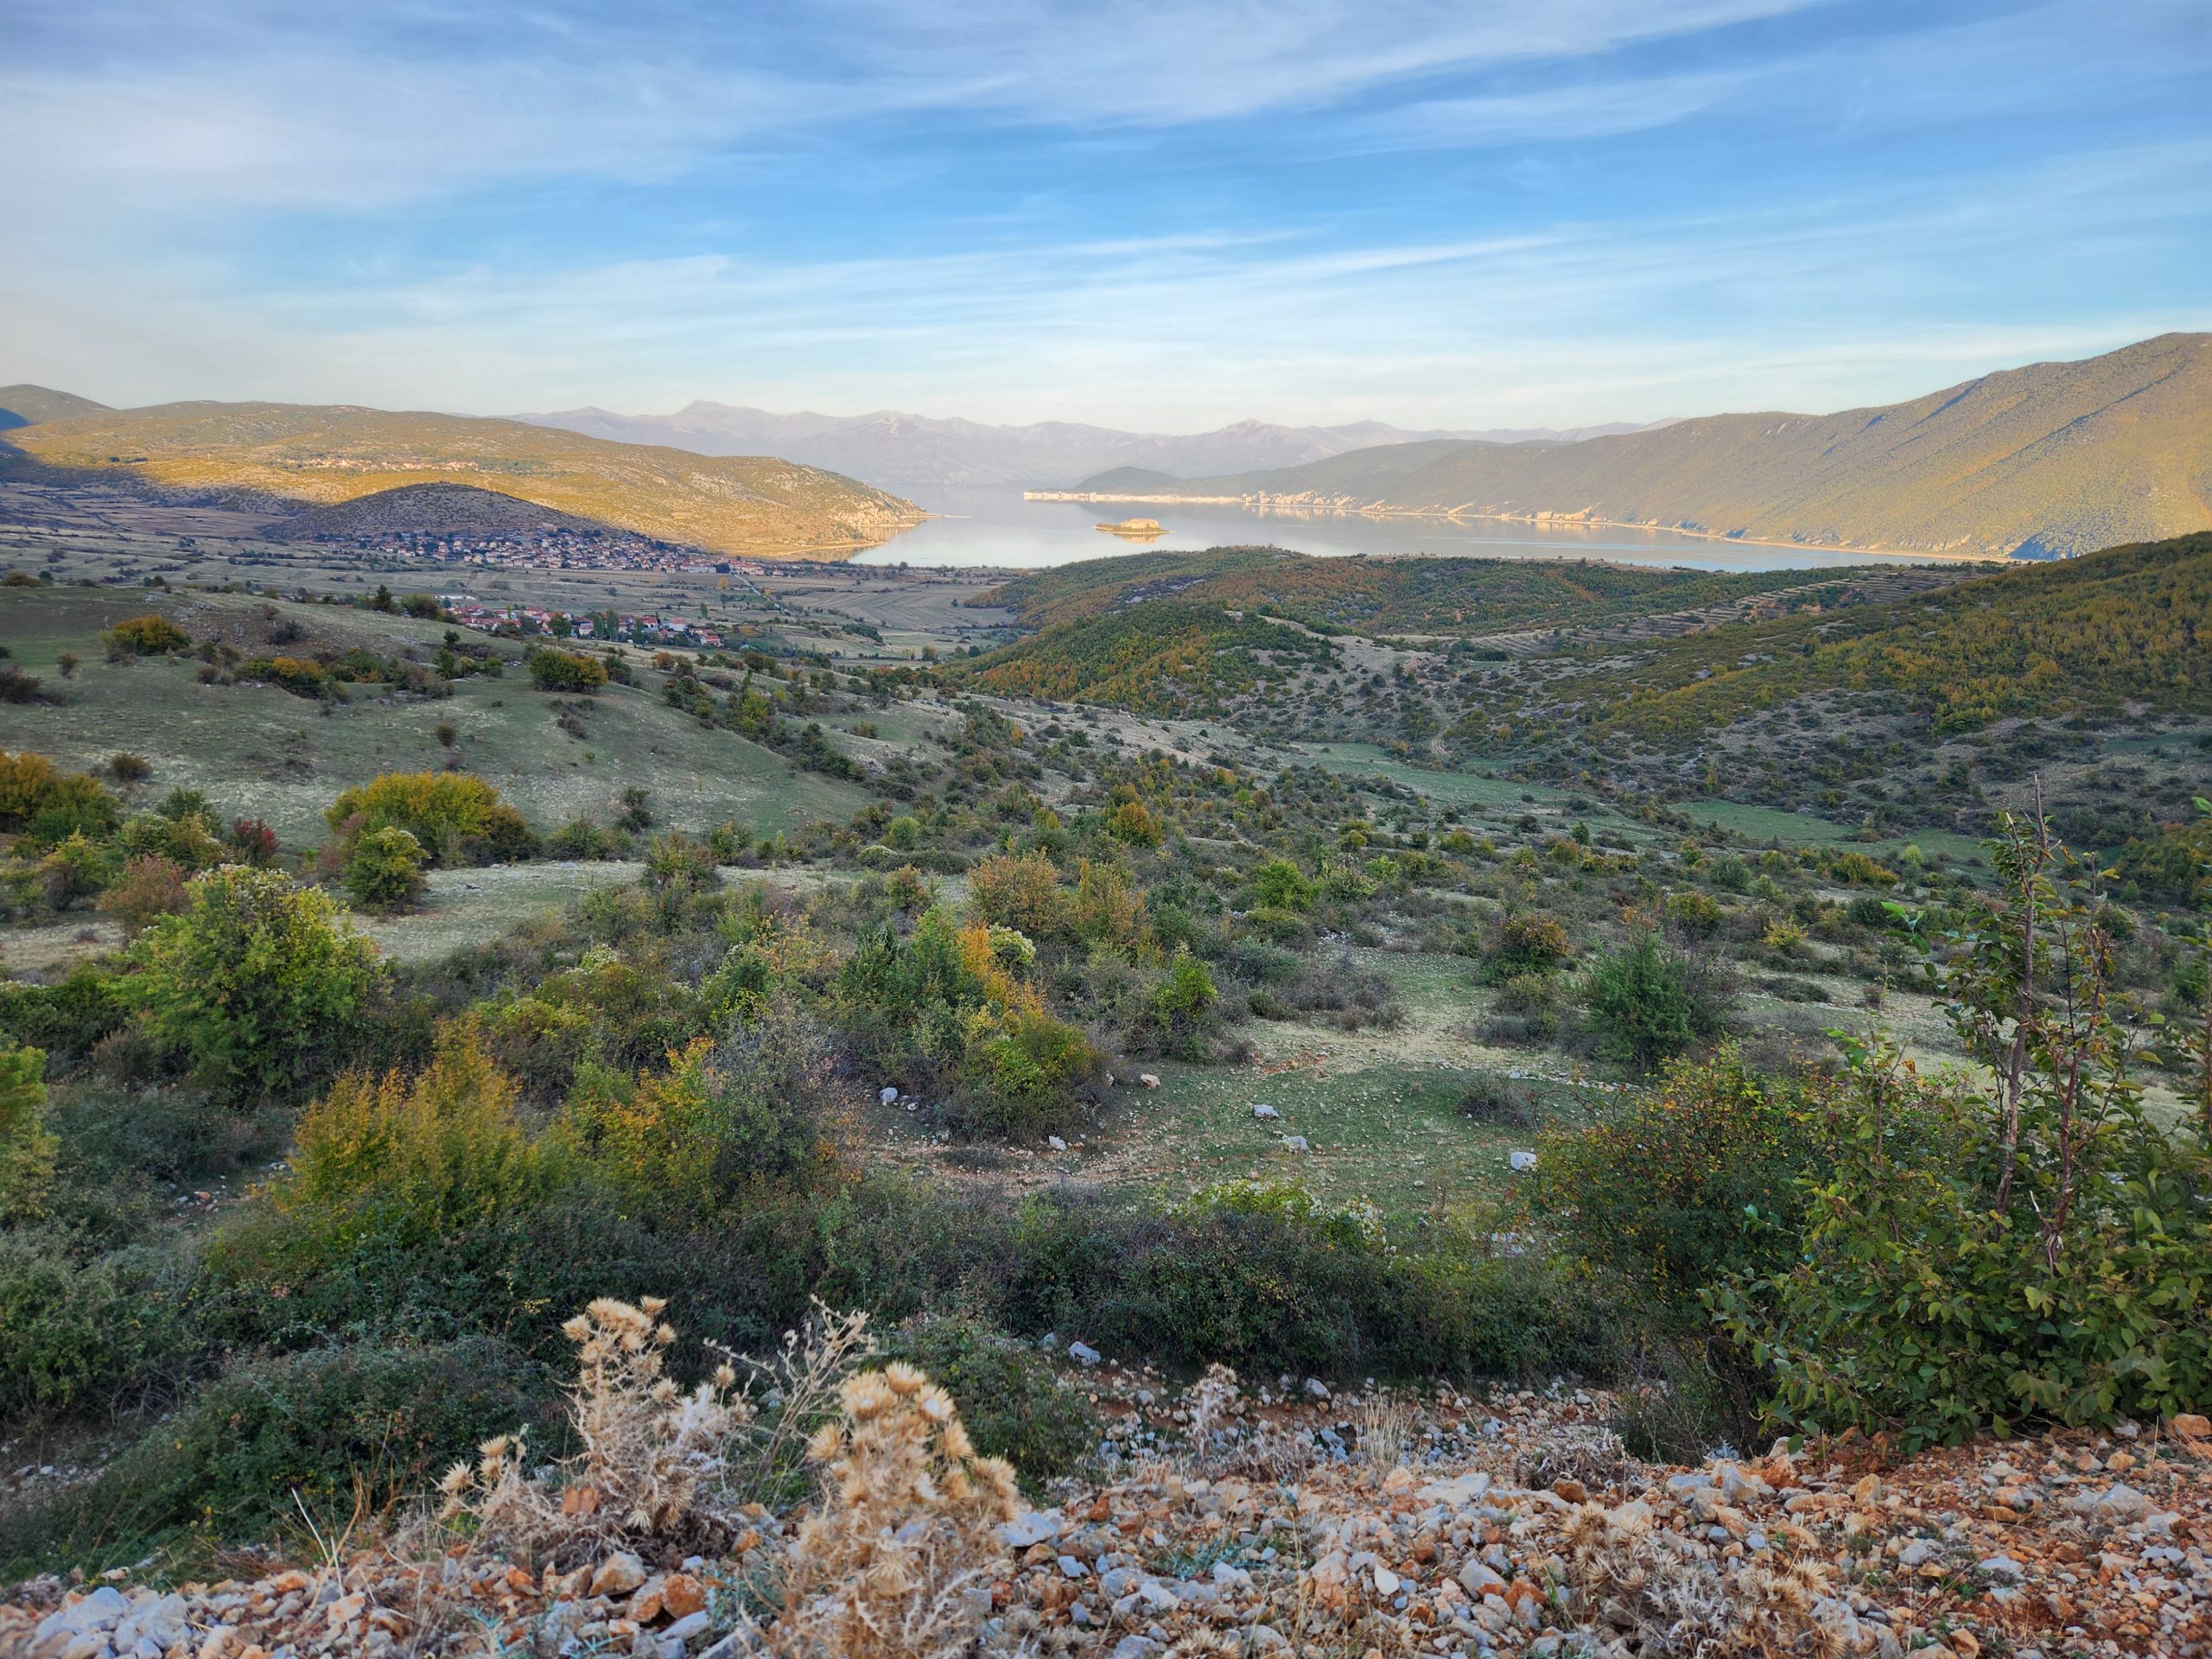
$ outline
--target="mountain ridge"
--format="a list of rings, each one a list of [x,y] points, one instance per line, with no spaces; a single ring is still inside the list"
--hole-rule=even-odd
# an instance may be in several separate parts
[[[1592,438],[1580,444],[1503,445],[1469,442],[1383,446],[1291,467],[1197,477],[1152,499],[1266,501],[1362,512],[1551,518],[1669,528],[1750,541],[1895,550],[2055,556],[2212,529],[2212,334],[2168,334],[2088,359],[2038,363],[1990,373],[1899,404],[1817,415],[1770,411],[1696,417],[1643,432]]]
[[[583,519],[717,551],[770,556],[854,550],[879,543],[925,516],[910,501],[837,474],[773,456],[706,457],[681,450],[625,444],[512,421],[334,405],[198,402],[81,416],[15,429],[0,445],[16,456],[10,471],[130,479],[162,490],[323,507],[415,484],[469,484]]]
[[[10,430],[54,420],[106,412],[108,406],[75,394],[28,383],[0,386],[0,430]]]
[[[998,427],[959,417],[931,417],[886,409],[849,417],[804,411],[785,415],[750,407],[697,400],[667,416],[632,417],[594,406],[516,416],[524,422],[621,442],[653,443],[709,454],[767,451],[906,491],[988,487],[1056,488],[1103,471],[1135,467],[1180,478],[1194,474],[1294,465],[1382,443],[1483,436],[1497,442],[1573,442],[1639,428],[1618,423],[1568,429],[1501,429],[1484,433],[1411,430],[1370,420],[1336,426],[1293,427],[1250,418],[1198,435],[1140,433],[1069,421]]]

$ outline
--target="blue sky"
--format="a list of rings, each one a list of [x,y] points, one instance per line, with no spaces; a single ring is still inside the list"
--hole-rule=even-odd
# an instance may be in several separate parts
[[[494,413],[582,404],[658,412],[691,400],[1193,429],[1236,418],[1464,426],[1573,423],[1747,408],[1827,409],[1890,400],[2036,358],[2082,356],[2166,329],[2212,327],[2212,8],[2201,0],[2063,0],[2047,4],[1722,0],[1244,0],[692,4],[534,0],[499,7],[369,0],[298,5],[7,0],[0,16],[0,372],[121,404],[202,396],[353,402]]]

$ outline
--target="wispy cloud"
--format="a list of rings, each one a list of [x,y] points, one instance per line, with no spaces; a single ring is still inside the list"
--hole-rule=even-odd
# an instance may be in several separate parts
[[[550,0],[497,16],[454,0],[374,0],[312,10],[265,0],[15,0],[0,22],[0,377],[54,379],[109,398],[268,394],[497,410],[584,402],[663,407],[695,397],[1196,425],[1242,414],[1465,425],[1646,416],[1743,404],[1830,406],[1921,391],[1932,377],[2212,319],[2212,125],[2190,87],[2212,72],[2199,0],[2091,0],[1837,8],[1802,0],[1492,0],[1490,4],[1231,0],[962,1],[932,8],[867,0],[781,9]]]

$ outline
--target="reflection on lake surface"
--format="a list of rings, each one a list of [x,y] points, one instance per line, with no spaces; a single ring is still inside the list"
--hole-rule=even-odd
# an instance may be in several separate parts
[[[1147,550],[1194,550],[1218,545],[1272,544],[1316,556],[1426,554],[1502,557],[1578,557],[1723,570],[1812,569],[1905,559],[1915,556],[1832,551],[1705,539],[1668,531],[1480,520],[1456,521],[1256,511],[1228,505],[1026,501],[1010,491],[932,493],[923,505],[938,516],[857,556],[859,563],[1036,568],[1141,551],[1094,526],[1128,511],[1159,519],[1163,535]]]

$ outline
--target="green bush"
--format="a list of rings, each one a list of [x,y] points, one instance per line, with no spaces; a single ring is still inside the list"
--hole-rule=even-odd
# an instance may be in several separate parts
[[[161,654],[187,649],[191,644],[189,636],[175,624],[156,613],[120,620],[100,636],[112,658]]]
[[[341,1529],[354,1512],[358,1490],[372,1514],[431,1489],[444,1468],[493,1432],[531,1428],[535,1449],[553,1452],[559,1444],[558,1394],[550,1376],[502,1342],[478,1338],[386,1349],[322,1349],[239,1364],[196,1395],[174,1417],[123,1454],[95,1481],[0,1522],[0,1569],[135,1561],[157,1544],[178,1545],[195,1535],[213,1541],[276,1538],[303,1530],[302,1509],[327,1531]]]
[[[1664,948],[1656,935],[1645,931],[1617,951],[1606,953],[1592,964],[1582,987],[1584,1005],[1601,1052],[1609,1058],[1646,1071],[1720,1033],[1725,1010],[1719,999],[1702,985],[1688,958]]]
[[[1732,1046],[1705,1062],[1673,1061],[1657,1087],[1632,1096],[1586,1126],[1556,1128],[1541,1136],[1531,1199],[1567,1251],[1684,1299],[1738,1271],[1774,1271],[1796,1254],[1808,1184],[1826,1179],[1833,1170],[1840,1128],[1833,1090],[1819,1079],[1776,1080],[1753,1075]]]
[[[159,1043],[188,1057],[212,1078],[239,1096],[270,1096],[313,1078],[331,1068],[346,1022],[362,1005],[379,973],[373,946],[344,924],[328,897],[315,888],[300,888],[279,873],[231,865],[198,876],[189,884],[190,908],[165,918],[141,935],[128,955],[133,970],[119,982],[119,993]]]
[[[1530,975],[1550,975],[1570,960],[1573,954],[1564,928],[1554,918],[1535,912],[1524,912],[1504,918],[1485,957],[1483,976],[1485,983],[1498,985]]]
[[[1068,1124],[1078,1091],[1096,1084],[1105,1073],[1105,1058],[1080,1031],[1036,1007],[1018,1005],[1003,1013],[980,1009],[967,1021],[965,1054],[959,1068],[959,1084],[949,1117],[960,1133],[1005,1140],[1031,1139]]]
[[[1850,1130],[1832,1178],[1811,1194],[1802,1251],[1786,1268],[1726,1285],[1713,1299],[1728,1327],[1773,1372],[1775,1417],[1805,1428],[1890,1430],[1913,1446],[2045,1421],[2074,1424],[2158,1416],[2212,1406],[2212,1098],[2171,1133],[2146,1111],[2138,1073],[2145,1058],[2119,984],[2096,866],[2009,817],[1991,860],[2003,883],[2003,903],[1946,944],[1937,988],[1975,1071],[1927,1079],[1894,1048],[1849,1044]],[[2037,971],[2019,971],[2031,943]]]
[[[608,673],[605,664],[594,657],[547,648],[531,652],[527,663],[534,684],[538,690],[587,696],[594,696],[608,683]]]
[[[1206,966],[1183,947],[1178,947],[1165,976],[1146,992],[1140,1017],[1130,1033],[1136,1047],[1197,1063],[1210,1058],[1208,1039],[1218,1026],[1217,988]]]
[[[1086,1394],[1062,1383],[1052,1368],[1033,1345],[969,1319],[931,1314],[907,1321],[892,1332],[882,1346],[885,1358],[905,1360],[920,1368],[953,1395],[969,1433],[982,1454],[1007,1458],[1033,1492],[1049,1481],[1074,1474],[1092,1458],[1101,1440],[1102,1424]]]
[[[194,1273],[189,1260],[164,1249],[137,1248],[85,1258],[73,1253],[73,1241],[53,1230],[19,1227],[0,1236],[0,1419],[32,1410],[75,1414],[104,1413],[168,1395],[188,1370],[200,1346],[186,1307]]]
[[[42,1119],[47,1100],[44,1052],[35,1048],[0,1044],[0,1224],[36,1217],[43,1212],[53,1181],[58,1142]]]
[[[1300,912],[1310,909],[1319,896],[1319,888],[1293,863],[1287,859],[1277,858],[1264,861],[1251,873],[1249,881],[1255,906]]]
[[[423,872],[428,857],[421,843],[409,830],[393,825],[365,831],[356,839],[345,863],[343,882],[349,897],[362,908],[389,912],[404,910],[417,902],[428,886]]]
[[[0,983],[0,1037],[43,1050],[53,1062],[74,1065],[124,1022],[129,1012],[119,994],[117,976],[91,963],[79,963],[60,982],[44,987],[16,982]]]

